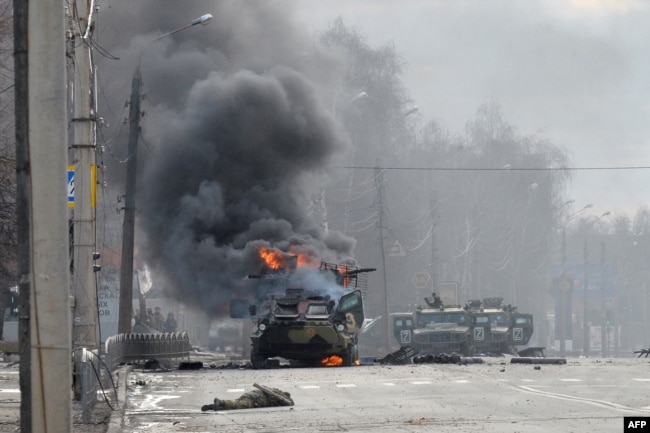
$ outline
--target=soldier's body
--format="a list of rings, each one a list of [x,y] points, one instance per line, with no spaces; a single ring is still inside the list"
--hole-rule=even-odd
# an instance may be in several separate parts
[[[255,389],[245,393],[236,399],[230,400],[222,400],[215,398],[213,404],[202,406],[201,411],[216,410],[225,410],[244,409],[279,406],[293,406],[294,404],[289,393],[276,388],[269,388],[263,387],[263,389]]]

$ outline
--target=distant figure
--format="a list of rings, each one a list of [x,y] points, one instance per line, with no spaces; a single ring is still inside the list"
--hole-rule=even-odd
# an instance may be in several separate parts
[[[164,327],[165,321],[164,317],[161,310],[161,307],[157,306],[156,308],[155,306],[155,311],[153,317],[153,321],[152,326],[156,329],[160,331],[162,331]]]
[[[164,332],[170,333],[175,332],[176,332],[177,328],[177,322],[172,312],[168,313],[167,318],[164,324]]]
[[[151,308],[147,308],[146,323],[146,325],[153,327],[154,323],[154,318],[153,311]]]
[[[289,393],[276,388],[271,388],[261,385],[256,384],[252,385],[257,389],[245,393],[238,398],[233,400],[222,400],[215,398],[212,404],[202,406],[200,410],[204,411],[215,410],[213,411],[224,410],[244,409],[279,406],[293,406],[294,404]]]

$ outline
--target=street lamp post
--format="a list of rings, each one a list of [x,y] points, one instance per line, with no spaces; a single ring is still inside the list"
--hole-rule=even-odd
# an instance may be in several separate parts
[[[588,267],[588,258],[589,254],[588,250],[587,233],[585,233],[584,245],[583,250],[584,261],[583,265],[584,269],[583,288],[583,356],[588,357],[590,350],[590,333],[588,317],[588,283],[589,274]],[[589,229],[595,225],[601,219],[610,214],[610,212],[605,212],[591,223],[587,229]]]
[[[141,116],[140,104],[141,96],[141,76],[140,65],[144,47],[140,53],[137,66],[133,74],[130,101],[130,119],[129,128],[128,155],[124,214],[120,282],[118,333],[131,333],[133,286],[133,262],[135,215],[135,196],[136,182],[138,137],[140,132],[139,124]],[[189,24],[160,36],[150,41],[147,45],[166,37],[198,24],[206,25],[212,21],[212,15],[206,14],[195,19]]]
[[[570,214],[565,218],[562,229],[562,270],[560,286],[560,319],[558,322],[560,326],[560,356],[565,356],[566,346],[567,299],[572,289],[569,285],[569,281],[566,274],[566,227],[569,221],[572,217],[585,210],[593,207],[593,204],[588,204],[577,211]],[[566,202],[567,205],[573,203],[573,200]]]

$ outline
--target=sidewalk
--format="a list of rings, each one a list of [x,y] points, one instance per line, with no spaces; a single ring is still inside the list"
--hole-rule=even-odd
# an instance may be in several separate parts
[[[128,374],[132,367],[125,366],[118,369],[114,374],[113,379],[117,388],[117,403],[115,399],[115,392],[112,388],[105,390],[108,401],[98,401],[91,417],[91,424],[82,424],[82,408],[79,401],[72,401],[71,413],[72,421],[72,433],[121,433],[126,400],[126,393]],[[20,432],[20,409],[19,362],[8,360],[0,360],[0,433],[11,432]],[[0,353],[0,359],[4,358]]]

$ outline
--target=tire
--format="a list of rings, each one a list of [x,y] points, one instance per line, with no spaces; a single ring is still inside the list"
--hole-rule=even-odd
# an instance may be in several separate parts
[[[267,360],[267,356],[260,353],[257,344],[253,344],[251,350],[251,364],[253,369],[262,369],[266,368]]]
[[[353,366],[357,365],[357,361],[359,360],[358,351],[358,347],[356,344],[352,344],[347,347],[344,355],[343,356],[343,366]]]

